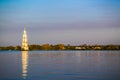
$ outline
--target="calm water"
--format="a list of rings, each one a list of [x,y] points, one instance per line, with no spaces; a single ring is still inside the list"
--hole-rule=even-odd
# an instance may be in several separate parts
[[[120,80],[120,51],[28,51],[30,52],[24,51],[0,51],[0,80],[22,80],[20,79],[26,80],[24,79],[31,80]]]

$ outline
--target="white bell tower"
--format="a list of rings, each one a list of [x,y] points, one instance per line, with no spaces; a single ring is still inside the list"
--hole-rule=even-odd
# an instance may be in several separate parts
[[[22,41],[22,50],[29,50],[28,43],[27,35],[26,30],[26,29],[24,26],[24,31]]]

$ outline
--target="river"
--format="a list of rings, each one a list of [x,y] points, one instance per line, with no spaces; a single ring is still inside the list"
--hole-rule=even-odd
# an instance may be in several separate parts
[[[120,51],[91,51],[87,50],[89,51],[0,51],[0,80],[41,80],[120,80]]]

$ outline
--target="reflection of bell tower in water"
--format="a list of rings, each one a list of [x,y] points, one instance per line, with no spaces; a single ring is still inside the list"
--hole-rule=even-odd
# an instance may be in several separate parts
[[[25,51],[29,50],[28,43],[27,35],[26,28],[24,28],[24,31],[22,41],[22,50],[27,50]]]
[[[22,76],[25,80],[26,79],[28,71],[28,51],[22,51],[22,56],[21,54],[22,60]]]

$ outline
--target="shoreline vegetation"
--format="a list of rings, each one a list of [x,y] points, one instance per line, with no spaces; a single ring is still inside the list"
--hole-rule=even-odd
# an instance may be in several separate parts
[[[108,45],[86,45],[88,44],[78,45],[75,46],[68,44],[69,45],[59,44],[54,45],[50,44],[41,44],[43,45],[31,44],[33,45],[29,45],[29,49],[30,51],[37,50],[120,50],[120,45],[112,45],[114,44]],[[20,50],[21,52],[21,49],[22,51],[21,46],[17,45],[19,46],[2,46],[1,45],[0,50]]]

